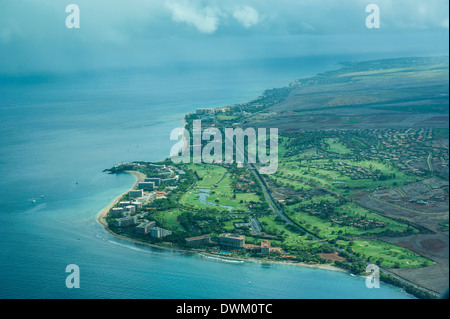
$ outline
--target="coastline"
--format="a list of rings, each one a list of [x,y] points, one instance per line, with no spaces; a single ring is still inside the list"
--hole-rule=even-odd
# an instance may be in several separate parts
[[[105,219],[108,212],[119,202],[122,197],[137,186],[139,182],[143,182],[144,181],[146,177],[144,174],[137,171],[126,171],[126,173],[130,174],[134,176],[135,176],[136,180],[135,184],[132,187],[122,194],[115,198],[113,202],[103,209],[97,214],[97,221],[104,226],[107,231],[111,233],[112,233],[109,229]]]
[[[97,214],[97,220],[104,228],[104,229],[114,237],[124,239],[134,243],[149,246],[154,248],[171,250],[180,251],[184,252],[189,253],[189,251],[180,249],[173,247],[167,247],[156,245],[141,241],[128,237],[117,234],[110,230],[106,221],[106,216],[111,209],[119,202],[122,197],[137,186],[139,182],[143,182],[147,176],[141,172],[135,171],[124,171],[136,177],[136,181],[132,187],[122,194],[115,198],[113,202],[112,202]]]
[[[161,246],[141,241],[128,237],[117,234],[110,230],[106,221],[106,215],[120,200],[123,196],[136,187],[138,183],[143,181],[146,177],[145,174],[135,171],[124,171],[136,177],[136,181],[132,187],[122,194],[115,198],[113,202],[112,202],[98,213],[97,220],[104,228],[108,233],[117,238],[124,239],[136,244],[148,246],[154,248],[182,252],[188,254],[194,254],[199,256],[210,257],[217,259],[233,261],[252,262],[266,264],[277,264],[312,268],[350,273],[343,269],[327,264],[313,264],[299,263],[284,261],[274,261],[256,258],[236,257],[229,257],[217,255],[202,251],[193,251],[172,247]]]
[[[223,255],[197,250],[193,251],[184,249],[182,248],[166,246],[162,246],[145,242],[129,237],[116,234],[109,229],[105,219],[106,215],[109,211],[123,195],[122,194],[111,204],[99,213],[99,221],[109,233],[115,237],[127,240],[136,244],[149,246],[160,249],[164,249],[181,252],[192,255],[194,254],[201,257],[213,259],[225,262],[251,262],[263,264],[275,264],[297,266],[344,272],[351,274],[351,271],[343,269],[327,264],[312,264],[296,262],[295,260],[277,261],[279,260],[267,260],[262,258],[246,257],[242,256],[236,257],[223,256]],[[394,279],[404,281],[408,285],[421,290],[428,290],[428,289],[400,276],[393,273],[387,269],[383,269],[384,272],[394,277]],[[183,130],[180,135],[183,145],[180,151],[184,152],[187,146],[187,140]],[[134,172],[128,171],[126,172],[135,175],[138,180],[139,178],[139,172]],[[404,287],[398,283],[391,285],[402,287]],[[184,120],[184,124],[186,125],[186,120]]]
[[[198,251],[200,252],[196,252],[199,256],[211,257],[215,259],[219,259],[233,261],[251,262],[265,264],[274,264],[294,266],[300,267],[313,268],[325,270],[344,272],[350,274],[350,272],[346,270],[327,264],[310,264],[298,262],[280,261],[262,259],[254,258],[248,257],[250,258],[242,257],[231,257],[221,256],[205,252]]]

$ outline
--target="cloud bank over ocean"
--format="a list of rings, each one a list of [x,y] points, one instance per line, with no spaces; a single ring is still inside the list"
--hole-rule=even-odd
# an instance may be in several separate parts
[[[449,4],[447,0],[379,0],[375,2],[381,9],[381,29],[369,30],[365,25],[367,0],[301,0],[137,0],[126,1],[112,0],[73,0],[80,8],[81,29],[67,29],[65,25],[67,3],[53,0],[18,0],[0,2],[0,68],[0,73],[65,70],[136,66],[148,66],[177,61],[226,60],[230,59],[290,56],[300,56],[323,53],[345,54],[350,52],[379,51],[389,51],[404,47],[405,51],[411,51],[415,46],[428,47],[431,54],[440,54],[448,45],[449,18],[448,14]]]

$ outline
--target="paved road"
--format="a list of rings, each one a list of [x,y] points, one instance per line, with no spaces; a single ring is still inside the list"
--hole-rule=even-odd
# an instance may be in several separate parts
[[[225,137],[235,146],[236,152],[236,159],[238,154],[244,158],[244,162],[250,169],[253,174],[257,179],[260,185],[267,203],[273,212],[279,216],[290,225],[295,225],[277,206],[273,200],[263,180],[260,175],[258,170],[252,163],[248,163],[246,153],[242,145],[238,145],[229,139],[229,135]]]
[[[254,176],[256,177],[265,197],[266,201],[273,212],[279,216],[287,223],[291,225],[295,225],[294,224],[277,206],[273,200],[262,178],[259,173],[259,171],[255,168],[253,164],[248,164],[249,167]]]

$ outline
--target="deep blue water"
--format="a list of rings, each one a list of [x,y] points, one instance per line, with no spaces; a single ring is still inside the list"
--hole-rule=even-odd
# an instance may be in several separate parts
[[[157,161],[167,157],[174,142],[169,139],[171,130],[182,125],[184,114],[198,107],[213,107],[245,102],[258,96],[267,88],[284,86],[293,80],[338,67],[336,62],[351,59],[346,57],[334,58],[326,56],[312,59],[269,60],[218,65],[178,65],[162,68],[78,74],[45,74],[16,77],[0,77],[0,298],[265,298],[411,298],[399,289],[384,285],[379,289],[366,289],[364,278],[353,277],[346,273],[293,266],[253,263],[227,263],[199,256],[141,246],[110,236],[96,220],[97,213],[115,198],[133,185],[135,177],[127,175],[108,175],[101,172],[119,162],[136,160]],[[76,263],[80,268],[81,289],[67,289],[65,267]]]

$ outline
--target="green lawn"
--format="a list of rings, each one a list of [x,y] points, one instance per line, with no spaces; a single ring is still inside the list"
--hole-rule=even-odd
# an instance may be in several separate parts
[[[362,230],[357,230],[359,231],[354,233],[356,234],[361,231],[361,234],[369,232],[370,233],[376,233],[381,232],[387,229],[394,231],[401,232],[405,231],[409,228],[408,225],[393,220],[382,216],[374,212],[372,212],[354,203],[348,203],[341,206],[336,209],[336,211],[350,215],[355,213],[368,218],[374,220],[386,223],[387,225],[384,227],[366,231]],[[414,233],[418,233],[418,230],[414,229]]]
[[[268,175],[267,177],[273,181],[278,185],[285,186],[289,187],[295,190],[302,190],[306,191],[311,190],[314,188],[308,184],[301,181],[297,179],[293,180],[289,178],[282,177],[278,175]]]
[[[259,218],[258,219],[262,226],[264,232],[271,234],[283,235],[284,239],[284,243],[290,245],[298,245],[302,242],[301,238],[300,233],[294,232],[290,230],[285,227],[286,226],[285,222],[279,222],[275,220],[277,216],[273,215],[270,215]],[[273,242],[272,246],[280,245],[282,243],[277,240],[272,240]]]
[[[298,162],[285,161],[281,163],[277,173],[271,177],[282,182],[295,189],[299,189],[306,184],[315,185],[326,188],[344,195],[353,193],[357,191],[368,191],[373,190],[379,187],[393,187],[407,184],[416,181],[418,177],[408,175],[389,165],[374,161],[364,160],[366,161],[338,160],[327,160],[320,159],[316,160],[311,160],[306,163],[299,164]],[[389,178],[385,180],[374,179],[370,178],[366,179],[352,179],[348,173],[319,167],[325,164],[332,164],[336,162],[343,162],[353,166],[367,169],[374,173],[378,171]],[[334,183],[335,181],[344,182],[343,184]]]
[[[191,169],[197,173],[201,180],[197,181],[197,187],[210,186],[220,181],[221,177],[228,171],[224,167],[216,165],[202,164],[192,164]]]
[[[180,199],[180,203],[186,206],[193,208],[212,210],[223,212],[228,210],[224,207],[210,205],[201,203],[197,194],[199,193],[198,189],[210,189],[210,194],[207,201],[221,205],[234,207],[236,210],[244,212],[248,210],[247,205],[251,202],[260,203],[261,201],[260,197],[254,193],[244,193],[234,192],[235,188],[233,186],[233,178],[232,174],[228,173],[226,169],[220,166],[204,164],[196,164],[193,168],[202,179],[203,180],[198,181],[196,187],[183,195]]]
[[[223,180],[218,184],[211,188],[214,193],[211,192],[210,196],[208,197],[208,201],[215,202],[221,205],[232,206],[240,210],[247,211],[247,204],[252,201],[256,203],[261,201],[258,195],[254,193],[236,193],[236,198],[234,198],[234,189],[232,181],[232,176],[228,173]]]
[[[215,210],[220,212],[224,212],[228,210],[227,209],[223,207],[217,206],[213,206],[206,204],[204,204],[199,201],[199,197],[197,194],[199,193],[198,189],[193,189],[188,192],[184,194],[183,195],[180,199],[180,203],[193,209],[198,209]],[[209,199],[208,197],[208,201],[212,201]]]
[[[387,243],[377,240],[355,240],[352,248],[354,251],[362,255],[366,259],[370,258],[370,262],[376,263],[378,261],[382,266],[394,268],[415,268],[433,265],[434,262],[415,253],[404,248]]]
[[[238,118],[238,116],[228,115],[222,114],[220,114],[216,116],[217,120],[220,121],[233,121]]]
[[[337,138],[327,138],[323,140],[328,146],[328,151],[332,153],[343,155],[350,154],[353,152],[346,146]]]
[[[153,217],[166,228],[173,231],[182,231],[184,230],[182,226],[178,223],[177,219],[178,217],[181,213],[181,211],[177,210],[172,210],[168,211],[164,211],[158,213]]]
[[[365,217],[369,219],[386,223],[386,226],[371,229],[367,229],[350,226],[341,225],[324,220],[318,216],[314,216],[301,210],[302,205],[308,204],[310,201],[290,206],[285,210],[292,219],[307,230],[316,234],[320,237],[328,239],[328,240],[337,238],[341,234],[353,236],[360,236],[366,234],[376,234],[388,230],[396,232],[403,232],[409,229],[407,225],[384,217],[368,210],[353,203],[348,203],[336,208],[336,211],[349,216],[355,215],[355,213]],[[413,230],[416,234],[419,231],[415,229]],[[322,201],[327,200],[324,197]]]

